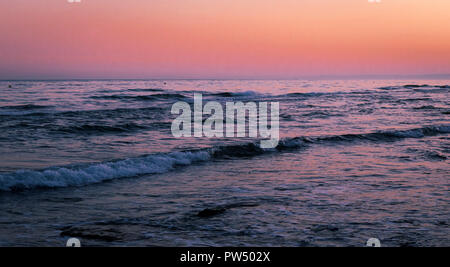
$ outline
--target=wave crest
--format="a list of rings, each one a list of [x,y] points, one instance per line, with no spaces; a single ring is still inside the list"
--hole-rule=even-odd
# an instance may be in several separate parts
[[[25,189],[44,188],[50,188],[76,186],[80,186],[97,183],[118,178],[140,176],[138,175],[163,173],[167,172],[178,166],[185,165],[189,165],[196,162],[209,160],[210,156],[206,151],[200,151],[196,152],[174,152],[166,154],[158,154],[137,158],[131,158],[117,161],[100,163],[76,167],[69,167],[51,168],[39,171],[31,170],[20,170],[12,173],[0,174],[0,191],[20,191]]]
[[[218,146],[213,148],[148,155],[141,157],[101,163],[94,163],[89,165],[66,167],[54,167],[43,170],[20,170],[15,172],[0,174],[0,191],[17,191],[38,188],[50,188],[88,185],[118,178],[132,177],[169,172],[178,166],[184,166],[217,158],[225,159],[230,158],[246,158],[274,152],[301,148],[310,144],[360,141],[378,142],[383,141],[393,141],[406,138],[418,138],[450,133],[450,125],[442,125],[440,126],[431,126],[406,130],[383,131],[363,134],[351,134],[331,136],[286,138],[281,140],[275,149],[262,149],[255,142],[224,146]]]

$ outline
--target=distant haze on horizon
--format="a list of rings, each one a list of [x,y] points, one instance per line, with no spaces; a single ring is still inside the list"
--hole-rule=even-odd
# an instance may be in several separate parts
[[[80,3],[70,3],[66,0],[15,0],[0,2],[0,79],[118,78],[188,78],[192,79],[209,78],[226,79],[252,78],[281,79],[315,77],[368,77],[372,75],[389,77],[396,76],[400,77],[415,76],[439,77],[450,73],[450,0],[383,0],[379,3],[370,3],[366,0],[129,0],[84,0]]]

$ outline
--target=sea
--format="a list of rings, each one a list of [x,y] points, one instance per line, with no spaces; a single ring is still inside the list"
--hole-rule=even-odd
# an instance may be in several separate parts
[[[70,237],[78,238],[83,246],[267,246],[271,247],[348,246],[365,246],[368,239],[377,237],[383,246],[450,246],[450,80],[383,80],[84,80],[0,81],[0,246],[64,246]],[[171,106],[180,100],[193,105],[194,93],[202,94],[204,102],[278,102],[280,109],[280,140],[277,148],[260,149],[260,139],[247,137],[173,137],[171,130],[172,121],[178,116],[171,113]]]

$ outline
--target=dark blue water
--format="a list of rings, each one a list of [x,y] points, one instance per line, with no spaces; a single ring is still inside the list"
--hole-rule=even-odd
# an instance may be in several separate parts
[[[79,237],[84,245],[207,246],[239,245],[274,246],[361,246],[371,237],[379,238],[384,246],[437,246],[450,245],[450,199],[449,188],[450,167],[448,161],[450,154],[450,81],[222,81],[193,81],[40,81],[0,82],[0,245],[63,245],[69,236]],[[257,140],[246,138],[174,138],[169,130],[175,116],[170,114],[171,105],[178,101],[192,102],[193,92],[203,93],[204,101],[276,101],[280,103],[280,144],[276,149],[260,150]]]

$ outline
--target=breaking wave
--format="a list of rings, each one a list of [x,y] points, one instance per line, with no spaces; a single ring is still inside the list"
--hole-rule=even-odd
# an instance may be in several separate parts
[[[22,170],[11,173],[0,174],[0,190],[5,191],[18,191],[26,189],[41,188],[50,188],[76,186],[80,186],[98,183],[118,178],[131,177],[147,174],[165,173],[173,169],[177,166],[185,165],[189,165],[196,162],[209,160],[210,156],[206,151],[199,151],[197,152],[174,152],[166,154],[159,154],[144,156],[146,157],[132,158],[112,162],[96,163],[84,166],[70,167],[56,167],[38,171],[32,170]]]
[[[363,134],[351,134],[331,136],[286,138],[281,140],[275,149],[264,149],[260,148],[257,141],[249,143],[214,147],[206,149],[183,151],[149,155],[141,157],[78,166],[54,167],[42,170],[21,170],[9,173],[0,173],[0,191],[17,191],[38,188],[51,188],[88,185],[119,178],[132,177],[169,172],[179,166],[185,166],[214,159],[245,158],[257,156],[262,154],[301,148],[313,144],[361,141],[393,141],[406,138],[418,138],[450,133],[450,125],[442,125],[402,130],[383,131]]]

